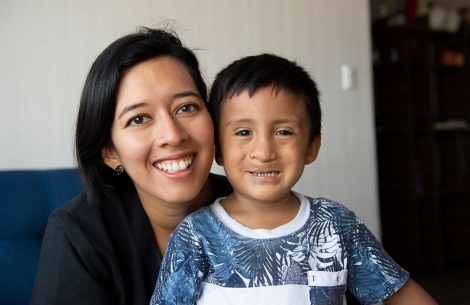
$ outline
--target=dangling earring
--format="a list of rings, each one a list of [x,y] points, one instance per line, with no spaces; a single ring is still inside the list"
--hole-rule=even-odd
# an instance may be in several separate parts
[[[118,165],[118,167],[117,165],[115,169],[114,169],[117,175],[121,175],[124,171],[124,169],[122,165]]]

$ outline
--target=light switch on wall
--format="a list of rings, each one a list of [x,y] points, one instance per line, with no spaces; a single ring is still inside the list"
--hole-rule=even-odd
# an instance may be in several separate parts
[[[341,67],[341,81],[342,89],[346,91],[354,89],[357,87],[357,77],[356,68],[350,65],[344,64]]]

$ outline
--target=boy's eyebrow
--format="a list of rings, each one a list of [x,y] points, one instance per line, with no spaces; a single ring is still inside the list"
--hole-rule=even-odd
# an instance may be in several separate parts
[[[236,125],[252,123],[255,120],[251,119],[241,118],[236,118],[228,121],[226,125],[228,126],[232,125]],[[279,124],[288,123],[297,125],[301,127],[302,125],[298,120],[290,119],[277,119],[279,120],[274,120],[274,121],[275,124]]]
[[[237,125],[245,123],[250,123],[254,121],[251,119],[235,118],[237,119],[232,119],[227,122],[227,124],[228,126],[233,125]]]
[[[193,91],[187,90],[188,91],[183,91],[175,94],[171,97],[174,99],[183,98],[185,97],[192,96],[199,98],[201,98],[201,96],[197,93]],[[124,108],[123,110],[118,117],[118,119],[120,118],[126,113],[132,110],[148,105],[148,103],[141,102],[143,103],[138,103],[130,105]]]
[[[280,120],[275,120],[275,123],[279,124],[286,123],[294,124],[300,126],[302,126],[300,122],[298,120],[294,119],[278,119]]]

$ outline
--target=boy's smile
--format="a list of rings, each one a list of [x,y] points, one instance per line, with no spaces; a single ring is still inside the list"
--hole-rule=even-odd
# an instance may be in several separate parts
[[[316,138],[313,143],[309,143],[310,127],[304,101],[300,97],[287,93],[283,89],[277,93],[270,86],[259,90],[250,98],[246,90],[223,103],[219,130],[220,150],[216,155],[216,159],[219,164],[224,166],[225,172],[234,189],[233,199],[261,207],[273,208],[276,203],[287,202],[291,197],[291,189],[301,176],[305,165],[313,162],[316,157],[320,143],[320,136]]]

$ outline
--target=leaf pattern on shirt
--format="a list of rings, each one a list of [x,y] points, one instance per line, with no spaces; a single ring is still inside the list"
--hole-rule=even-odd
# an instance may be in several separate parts
[[[194,298],[190,300],[188,304],[199,299],[200,287],[202,281],[225,287],[256,287],[291,284],[307,284],[307,275],[308,270],[321,271],[348,271],[348,287],[358,299],[366,303],[377,298],[387,297],[394,292],[395,286],[406,277],[406,272],[397,266],[362,222],[350,211],[342,205],[323,198],[314,199],[306,197],[310,205],[309,220],[301,229],[284,236],[274,238],[256,239],[243,236],[229,229],[214,213],[209,206],[190,215],[182,222],[171,236],[168,249],[163,261],[158,282],[152,300],[171,298],[176,304],[192,293]]]

